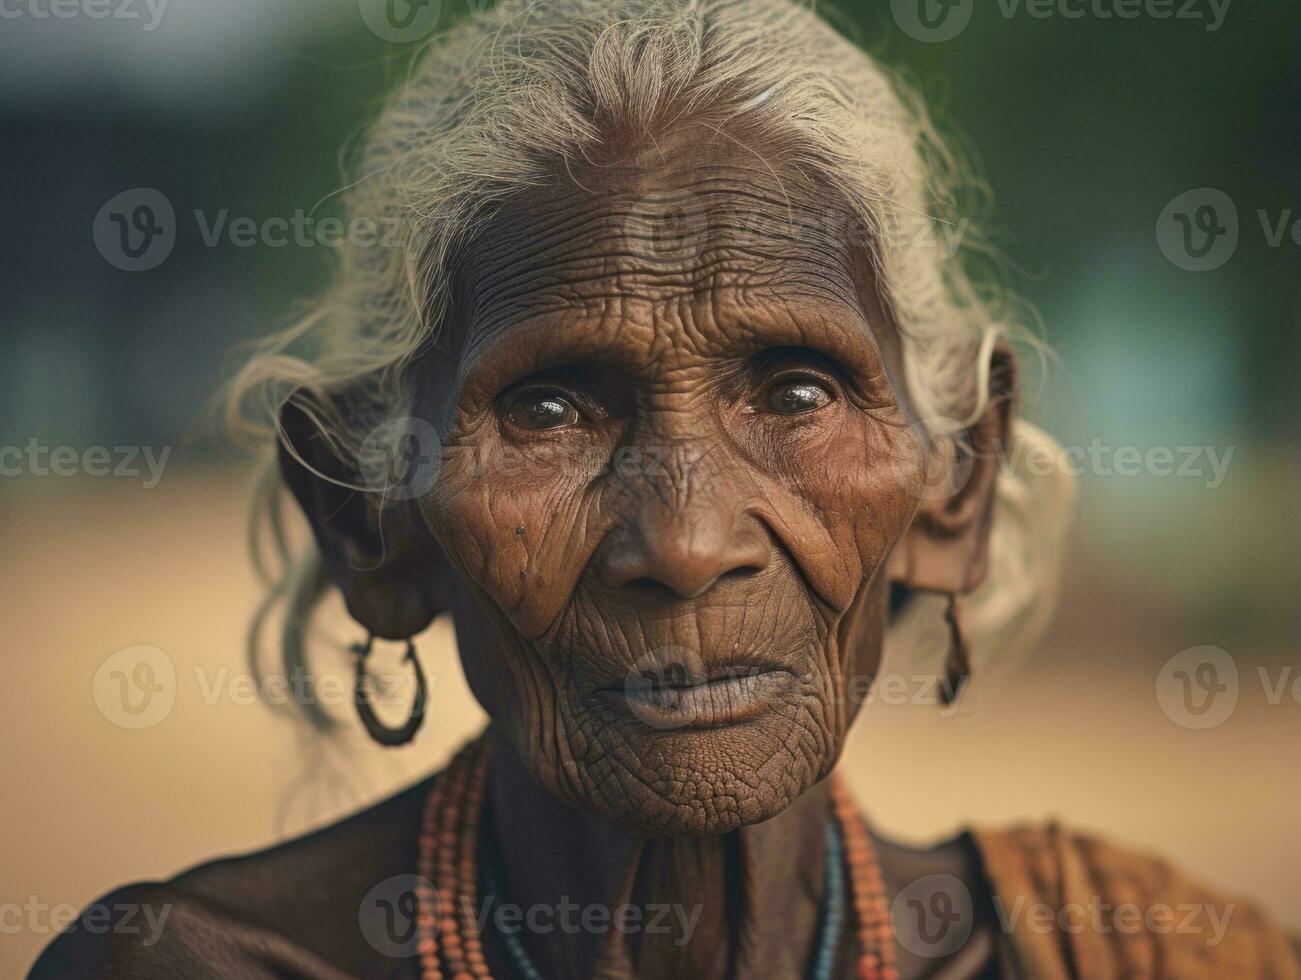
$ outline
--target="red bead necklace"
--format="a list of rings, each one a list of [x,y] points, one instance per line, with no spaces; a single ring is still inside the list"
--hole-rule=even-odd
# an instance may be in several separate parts
[[[487,980],[491,979],[474,916],[479,902],[478,845],[488,762],[488,738],[480,737],[463,748],[435,781],[426,802],[419,842],[419,870],[417,930],[422,980]],[[832,806],[844,843],[857,944],[857,974],[860,980],[898,980],[889,910],[878,860],[867,829],[843,783],[833,775],[831,782]]]

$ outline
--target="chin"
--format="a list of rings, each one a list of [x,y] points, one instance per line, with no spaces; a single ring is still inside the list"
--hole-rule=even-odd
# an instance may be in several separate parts
[[[784,671],[757,674],[742,682],[714,682],[656,699],[636,696],[587,698],[581,713],[580,737],[571,740],[575,781],[562,794],[575,805],[599,813],[629,831],[653,836],[724,833],[777,816],[829,773],[839,753],[840,737],[823,723],[836,716],[818,697],[817,686]]]

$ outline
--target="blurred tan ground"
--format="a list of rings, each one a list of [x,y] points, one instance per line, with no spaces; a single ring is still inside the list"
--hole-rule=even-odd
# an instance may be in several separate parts
[[[260,592],[246,560],[243,530],[247,480],[229,473],[173,470],[149,492],[128,481],[48,479],[0,488],[6,671],[0,702],[5,732],[0,903],[81,905],[126,880],[166,876],[215,855],[261,846],[386,794],[434,767],[483,719],[464,688],[446,624],[436,624],[420,645],[433,685],[429,722],[413,747],[387,753],[350,733],[335,747],[267,707],[205,697],[194,668],[212,685],[246,671],[243,634]],[[926,839],[964,822],[1064,816],[1070,823],[1170,855],[1217,886],[1255,896],[1293,930],[1301,927],[1297,705],[1268,705],[1256,684],[1244,683],[1242,700],[1231,719],[1209,732],[1182,729],[1163,716],[1152,692],[1164,620],[1086,568],[1073,574],[1063,618],[1041,651],[964,716],[943,719],[932,705],[869,706],[843,765],[880,827],[903,838]],[[153,728],[131,732],[107,721],[92,696],[92,678],[106,656],[136,643],[161,647],[177,666],[177,696],[171,713]],[[13,932],[11,918],[0,936],[0,976],[20,975],[51,935],[45,926]],[[337,617],[327,627],[321,662],[347,673],[341,646],[356,635]],[[1242,665],[1279,664],[1284,650],[1234,649]]]

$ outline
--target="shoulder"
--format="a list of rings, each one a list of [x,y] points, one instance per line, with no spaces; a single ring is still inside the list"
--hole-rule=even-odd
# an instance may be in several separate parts
[[[1297,960],[1287,939],[1254,904],[1213,891],[1162,858],[1112,843],[1099,837],[1049,824],[974,832],[1002,928],[1031,975],[1056,975],[1050,968],[1070,967],[1073,975],[1175,976],[1193,978],[1230,975],[1271,980],[1298,980]]]
[[[384,936],[367,935],[363,905],[368,897],[390,885],[399,891],[416,869],[416,841],[429,779],[367,809],[312,833],[254,853],[212,861],[189,870],[168,881],[133,884],[114,891],[85,907],[77,920],[45,950],[30,974],[38,980],[75,980],[79,978],[268,977],[290,975],[323,980],[351,975],[399,976],[406,967],[405,952]]]
[[[174,889],[249,918],[293,928],[306,917],[317,921],[343,899],[360,899],[378,883],[391,876],[414,872],[417,840],[424,802],[432,782],[430,778],[370,807],[320,829],[258,851],[211,861],[182,873],[167,883]],[[348,910],[355,924],[356,901]]]
[[[88,980],[95,978],[168,978],[183,976],[202,979],[226,976],[264,977],[274,974],[260,970],[241,953],[237,925],[221,912],[163,882],[132,884],[114,891],[87,905],[76,919],[42,954],[29,973],[32,980]]]

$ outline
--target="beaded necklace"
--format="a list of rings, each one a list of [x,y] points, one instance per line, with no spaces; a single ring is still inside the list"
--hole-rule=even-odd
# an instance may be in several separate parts
[[[437,779],[426,801],[419,842],[419,867],[417,931],[422,980],[490,980],[482,938],[474,918],[481,891],[501,895],[490,865],[483,862],[482,881],[478,852],[488,758],[488,739],[482,736],[462,749]],[[879,864],[867,829],[844,785],[833,776],[831,783],[833,818],[827,826],[827,899],[811,976],[816,980],[829,980],[843,918],[846,868],[857,943],[856,973],[860,980],[897,980],[889,914]],[[527,980],[542,980],[517,935],[502,933],[503,942],[516,971]]]

